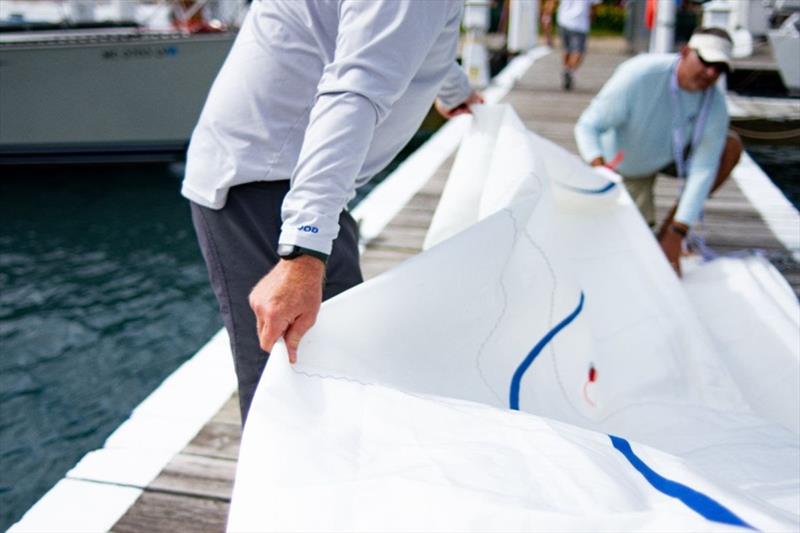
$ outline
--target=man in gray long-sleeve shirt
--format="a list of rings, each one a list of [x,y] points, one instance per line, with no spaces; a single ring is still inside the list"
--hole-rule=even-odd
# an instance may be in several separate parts
[[[455,61],[463,1],[459,0],[416,1],[412,0],[297,0],[254,1],[230,54],[213,85],[190,144],[182,193],[191,200],[194,223],[233,349],[244,419],[270,349],[283,336],[292,362],[296,361],[299,340],[315,321],[321,301],[360,282],[356,226],[344,209],[357,187],[386,166],[414,134],[434,100],[447,117],[467,111],[469,105],[480,101]]]

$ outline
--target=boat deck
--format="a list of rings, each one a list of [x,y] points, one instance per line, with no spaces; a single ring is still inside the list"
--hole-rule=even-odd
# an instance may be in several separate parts
[[[200,431],[188,446],[174,458],[111,530],[119,532],[162,531],[224,531],[234,477],[240,434],[237,400],[235,395]],[[593,39],[585,63],[577,75],[575,91],[563,92],[560,88],[560,54],[555,52],[535,62],[504,100],[512,104],[529,128],[573,152],[576,148],[572,132],[575,121],[618,64],[626,59],[624,41],[617,39]],[[763,250],[790,282],[796,293],[800,293],[800,266],[776,237],[732,179],[707,205],[705,223],[708,244],[721,252],[753,247]],[[373,277],[419,252],[450,168],[451,157],[392,221],[378,238],[369,243],[362,257],[363,270],[366,278]],[[661,217],[673,201],[677,188],[676,180],[660,178],[657,187],[657,204]],[[269,502],[265,502],[265,512],[269,512]]]

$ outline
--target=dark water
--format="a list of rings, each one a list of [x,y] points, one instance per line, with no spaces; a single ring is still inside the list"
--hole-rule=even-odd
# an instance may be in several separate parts
[[[67,167],[36,170],[3,170],[0,179],[0,531],[11,525],[88,451],[102,445],[105,439],[160,382],[205,343],[222,326],[193,234],[187,203],[179,196],[179,179],[164,167],[135,166],[125,167]]]
[[[746,147],[746,150],[796,208],[800,210],[800,146],[794,145],[766,145],[754,144]]]
[[[727,84],[728,90],[747,96],[770,97],[788,98],[790,95],[777,70],[760,70],[744,68],[738,68],[727,75]]]

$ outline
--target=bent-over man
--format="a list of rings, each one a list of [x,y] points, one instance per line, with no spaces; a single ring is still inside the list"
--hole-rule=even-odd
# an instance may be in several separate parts
[[[738,161],[742,150],[741,141],[734,132],[730,132],[724,94],[716,85],[719,76],[730,70],[732,41],[724,29],[698,29],[678,54],[644,54],[628,60],[619,67],[581,116],[575,128],[576,141],[582,157],[593,166],[605,165],[614,158],[622,159],[616,169],[623,177],[625,185],[648,224],[655,229],[654,185],[657,172],[663,172],[686,178],[683,192],[658,231],[659,242],[669,262],[679,275],[682,243],[692,225],[698,221],[706,198],[723,184]]]

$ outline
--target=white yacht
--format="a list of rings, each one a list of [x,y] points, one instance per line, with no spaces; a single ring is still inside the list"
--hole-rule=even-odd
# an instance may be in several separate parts
[[[794,13],[781,25],[779,29],[770,31],[768,35],[780,73],[782,79],[790,94],[800,96],[800,60],[797,59],[800,52],[800,11]]]
[[[152,20],[153,7],[161,7],[160,19],[169,21],[166,26],[141,21],[134,11],[134,20],[90,20],[53,21],[29,20],[23,14],[10,12],[7,3],[0,27],[0,164],[50,163],[68,161],[96,161],[169,160],[181,157],[211,84],[236,35],[236,24],[201,17],[207,2],[178,2],[145,5]],[[100,2],[90,9],[104,6]]]

